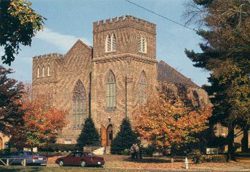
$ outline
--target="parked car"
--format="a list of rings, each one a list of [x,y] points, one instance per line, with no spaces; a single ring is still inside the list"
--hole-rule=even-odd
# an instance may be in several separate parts
[[[12,164],[19,164],[24,165],[26,159],[26,165],[46,165],[47,163],[47,157],[39,155],[39,154],[27,151],[17,151],[19,152],[15,152],[7,154],[2,157],[4,160],[8,160],[6,159],[9,158],[9,163]]]
[[[73,152],[68,155],[63,157],[58,158],[55,162],[61,166],[70,165],[79,165],[83,167],[88,166],[103,166],[105,162],[103,158],[95,155],[91,153],[81,152]]]

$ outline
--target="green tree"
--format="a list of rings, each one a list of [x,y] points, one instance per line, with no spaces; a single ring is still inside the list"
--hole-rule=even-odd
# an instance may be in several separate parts
[[[130,122],[128,118],[124,118],[120,127],[120,130],[117,135],[112,141],[111,146],[111,153],[114,154],[120,154],[126,149],[130,149],[133,143],[137,143],[138,142],[136,133],[132,130]]]
[[[20,45],[24,45],[25,46],[29,45],[30,46],[32,41],[32,37],[36,34],[36,32],[41,30],[43,25],[44,19],[41,15],[37,14],[31,7],[31,3],[25,0],[0,0],[0,46],[3,46],[5,51],[4,55],[1,57],[3,62],[4,63],[10,65],[15,59],[14,55],[19,53]]]
[[[186,50],[187,56],[194,62],[194,66],[206,69],[206,70],[210,71],[209,81],[211,85],[203,87],[208,91],[214,106],[213,115],[210,120],[211,125],[220,122],[228,127],[228,144],[229,148],[228,154],[230,159],[233,154],[234,149],[233,145],[234,139],[234,130],[236,126],[238,126],[243,129],[248,128],[250,120],[250,114],[249,110],[250,104],[250,57],[249,59],[250,53],[250,2],[243,0],[230,0],[226,3],[222,0],[194,0],[189,9],[187,14],[192,18],[192,14],[195,12],[200,13],[199,15],[204,17],[201,21],[203,22],[207,30],[201,29],[196,33],[205,40],[200,45],[202,52],[198,53]]]
[[[8,78],[8,75],[12,73],[11,69],[6,69],[2,66],[0,66],[0,132],[5,133],[3,134],[9,135],[12,133],[16,126],[20,126],[23,125],[23,120],[22,118],[24,114],[24,112],[22,109],[22,102],[21,100],[23,92],[23,84],[19,83],[15,80],[10,78]]]
[[[90,146],[99,146],[100,144],[100,137],[96,129],[93,121],[91,117],[88,117],[85,121],[84,126],[80,135],[77,141],[77,146],[81,148],[87,145]]]

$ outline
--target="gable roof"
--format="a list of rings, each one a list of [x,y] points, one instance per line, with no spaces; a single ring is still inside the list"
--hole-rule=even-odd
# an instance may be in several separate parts
[[[79,39],[75,42],[75,43],[68,51],[65,55],[66,56],[72,52],[73,50],[74,49],[78,47],[83,47],[89,49],[91,52],[92,48],[92,47],[89,46],[83,42]]]
[[[191,79],[186,77],[175,69],[163,61],[159,61],[157,65],[157,71],[158,75],[157,77],[158,81],[165,81],[170,83],[186,85],[187,86],[195,87],[199,87],[198,85],[191,81]]]

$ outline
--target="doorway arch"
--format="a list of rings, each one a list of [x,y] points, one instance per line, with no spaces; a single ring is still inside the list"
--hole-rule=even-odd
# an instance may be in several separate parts
[[[0,150],[3,149],[4,149],[3,139],[0,137]]]
[[[110,124],[107,128],[107,144],[105,145],[110,146],[113,139],[113,126]]]

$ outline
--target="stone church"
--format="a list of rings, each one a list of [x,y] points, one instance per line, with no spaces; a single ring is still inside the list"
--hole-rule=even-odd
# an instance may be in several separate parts
[[[156,25],[147,21],[131,16],[124,16],[120,17],[98,21],[93,23],[93,47],[86,44],[79,39],[65,55],[55,53],[33,57],[32,86],[33,96],[43,95],[47,95],[49,103],[54,106],[68,111],[67,118],[69,122],[58,139],[57,143],[71,144],[75,143],[81,131],[84,121],[88,116],[92,117],[97,129],[100,133],[103,146],[109,146],[113,138],[118,131],[123,118],[127,116],[130,118],[134,109],[140,104],[145,103],[150,95],[155,93],[158,80],[169,82],[172,88],[177,83],[185,85],[192,90],[196,90],[196,95],[203,95],[197,98],[201,99],[208,100],[206,93],[190,80],[163,62],[158,63],[156,56]]]

